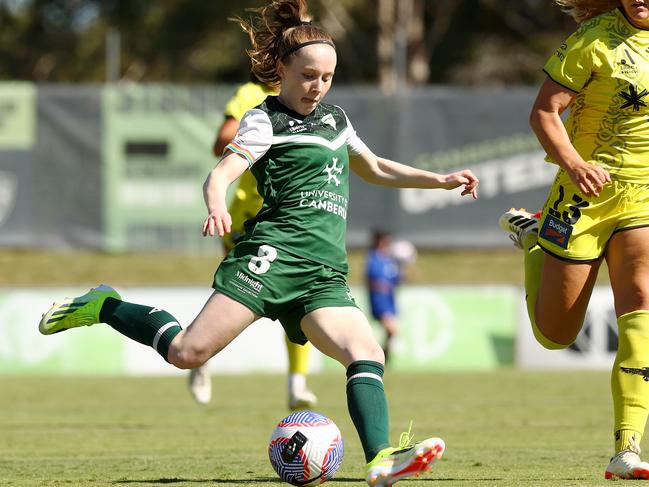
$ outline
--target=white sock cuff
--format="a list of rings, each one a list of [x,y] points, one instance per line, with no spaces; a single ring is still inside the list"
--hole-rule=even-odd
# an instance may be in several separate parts
[[[347,379],[347,384],[354,379],[359,378],[371,378],[383,383],[383,381],[382,377],[377,374],[368,372],[360,372],[362,373],[358,373],[351,376]]]
[[[158,344],[163,334],[169,329],[175,326],[176,326],[180,327],[179,323],[175,322],[169,322],[161,327],[157,332],[153,340],[152,346],[155,350],[159,352],[158,348]]]

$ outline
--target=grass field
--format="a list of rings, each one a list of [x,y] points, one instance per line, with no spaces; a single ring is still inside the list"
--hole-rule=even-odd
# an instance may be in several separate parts
[[[116,285],[210,285],[215,270],[222,257],[218,254],[185,254],[139,253],[113,254],[85,251],[58,252],[54,253],[29,250],[0,251],[0,286],[48,286],[78,284],[95,285],[99,280]],[[406,270],[409,284],[510,284],[521,285],[523,281],[522,253],[513,248],[506,250],[456,250],[420,252],[417,263]],[[349,280],[352,285],[362,284],[363,278],[365,251],[357,250],[349,253],[350,272]],[[600,271],[600,281],[608,281],[605,263]]]
[[[0,486],[82,486],[280,486],[266,456],[267,441],[275,424],[288,413],[285,404],[285,376],[257,375],[214,377],[215,399],[208,407],[200,407],[189,398],[183,377],[151,378],[71,377],[43,377],[0,375]],[[533,373],[505,369],[488,373],[430,373],[410,374],[386,372],[386,386],[391,404],[393,440],[413,418],[415,439],[438,434],[447,442],[447,454],[428,475],[398,486],[499,487],[524,486],[604,486],[603,472],[611,453],[611,407],[607,372]],[[219,259],[209,255],[188,256],[152,254],[45,253],[33,251],[0,251],[0,287],[96,284],[101,281],[119,285],[208,285]],[[422,253],[416,267],[409,271],[411,284],[521,284],[522,278],[521,254],[513,250],[493,252],[457,251]],[[310,384],[321,400],[318,410],[337,421],[346,442],[345,460],[331,486],[364,485],[362,451],[346,409],[343,372],[337,375],[326,374],[310,376]],[[353,285],[362,283],[363,252],[352,252],[350,281]]]
[[[276,422],[286,414],[283,375],[214,377],[215,399],[207,408],[194,403],[186,392],[183,378],[0,377],[0,486],[198,486],[219,485],[272,487],[279,484],[266,456],[267,441]],[[492,373],[387,374],[386,385],[391,404],[393,439],[413,418],[415,438],[439,434],[447,443],[447,453],[429,474],[412,481],[404,481],[398,486],[548,486],[588,486],[611,485],[602,478],[611,450],[611,416],[607,374],[598,372],[560,373],[538,373],[504,370]],[[345,459],[331,486],[364,485],[361,448],[345,407],[343,373],[325,374],[311,377],[311,384],[321,400],[318,410],[334,418],[342,431],[346,446]]]

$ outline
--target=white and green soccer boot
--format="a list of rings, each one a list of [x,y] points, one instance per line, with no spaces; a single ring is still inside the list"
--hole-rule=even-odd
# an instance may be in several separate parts
[[[121,296],[112,287],[102,284],[79,297],[73,298],[66,298],[59,302],[55,302],[51,308],[43,316],[39,324],[39,331],[46,336],[73,328],[84,326],[88,326],[100,322],[99,313],[104,302],[108,298],[113,298],[121,300]]]
[[[396,482],[412,476],[417,476],[421,473],[430,470],[434,462],[442,457],[445,449],[445,442],[439,438],[431,438],[418,442],[411,446],[406,446],[410,441],[409,435],[406,433],[401,435],[399,448],[390,447],[381,450],[371,462],[367,464],[366,482],[373,487],[390,487]]]

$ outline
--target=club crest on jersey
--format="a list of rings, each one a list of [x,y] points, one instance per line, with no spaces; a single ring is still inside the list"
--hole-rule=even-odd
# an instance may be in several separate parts
[[[623,75],[630,78],[634,79],[638,77],[640,73],[639,69],[634,58],[628,48],[624,47],[619,47],[616,51],[618,55],[617,63],[617,70]]]
[[[624,100],[624,102],[621,106],[621,109],[632,108],[633,111],[640,111],[640,107],[646,107],[647,105],[644,99],[649,93],[647,89],[640,90],[640,87],[637,87],[632,84],[629,84],[628,92],[621,92],[620,95]]]
[[[325,116],[321,118],[321,123],[326,124],[330,126],[335,130],[337,129],[337,126],[334,118],[332,114],[330,113],[325,115]]]
[[[322,172],[327,172],[327,183],[329,184],[333,183],[336,186],[340,186],[341,182],[338,176],[342,174],[343,170],[343,166],[337,166],[338,160],[340,160],[336,157],[332,158],[332,162],[331,166],[327,165]]]

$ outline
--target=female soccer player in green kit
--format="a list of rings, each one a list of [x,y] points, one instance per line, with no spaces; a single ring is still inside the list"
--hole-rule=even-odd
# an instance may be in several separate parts
[[[252,79],[238,88],[234,96],[227,102],[224,112],[225,118],[219,129],[213,147],[213,152],[216,157],[221,158],[227,145],[235,137],[241,119],[248,110],[261,104],[268,95],[276,95],[276,89]],[[238,183],[228,210],[232,221],[230,231],[222,237],[223,249],[228,253],[245,233],[244,223],[255,216],[262,207],[263,199],[257,190],[257,182],[251,171],[245,171],[239,179]],[[317,397],[307,386],[307,378],[311,349],[310,341],[302,345],[292,342],[286,337],[289,373],[288,378],[288,407],[292,410],[313,408],[317,402]],[[200,367],[190,371],[188,384],[191,395],[200,403],[205,404],[211,400],[211,380],[208,361]]]
[[[511,233],[525,253],[525,283],[528,311],[536,339],[547,349],[565,349],[575,340],[582,326],[588,303],[602,259],[607,259],[620,339],[611,378],[614,413],[615,454],[605,471],[605,477],[649,479],[649,463],[640,460],[640,443],[649,410],[649,217],[649,128],[647,102],[649,83],[649,0],[557,0],[580,24],[578,30],[557,50],[544,67],[547,77],[540,90],[531,114],[531,124],[550,160],[560,167],[540,217],[513,208],[500,218],[501,227]],[[564,126],[559,115],[569,107],[570,115]]]
[[[208,215],[203,224],[203,235],[221,237],[230,230],[231,220],[226,204],[226,189],[248,169],[255,177],[264,204],[255,218],[246,226],[246,234],[227,255],[215,273],[214,292],[190,326],[183,330],[172,315],[158,308],[127,303],[111,288],[103,285],[78,298],[58,303],[44,315],[39,328],[45,334],[102,322],[131,338],[154,348],[170,363],[182,369],[198,367],[225,347],[248,326],[261,316],[280,320],[290,340],[301,344],[307,341],[346,367],[348,408],[362,444],[367,462],[366,477],[368,484],[386,486],[429,469],[446,448],[440,438],[430,438],[410,446],[390,447],[388,409],[383,383],[384,357],[366,317],[357,307],[347,285],[347,263],[345,240],[350,168],[366,181],[384,186],[451,189],[461,187],[461,194],[475,197],[478,180],[469,169],[443,175],[413,168],[375,156],[356,134],[342,108],[321,103],[331,86],[337,61],[334,42],[326,32],[309,21],[305,0],[276,0],[256,12],[251,22],[239,21],[252,40],[250,55],[253,73],[265,84],[279,86],[279,96],[269,96],[263,104],[245,114],[235,137],[217,166],[209,173],[203,188]]]

